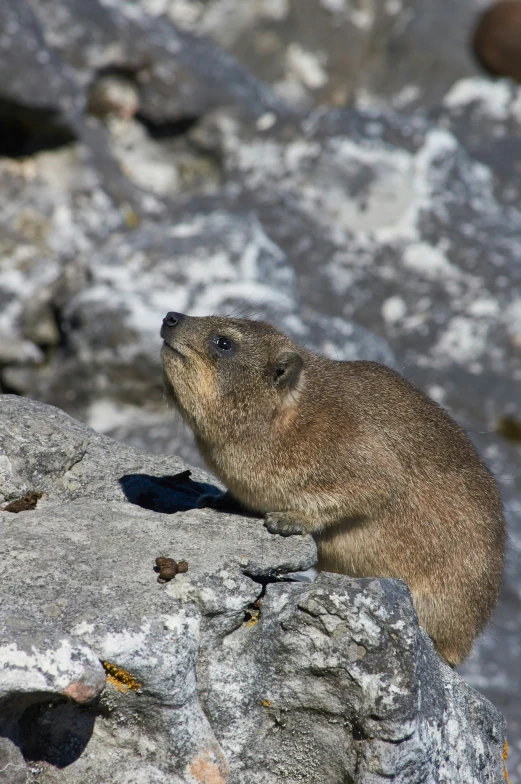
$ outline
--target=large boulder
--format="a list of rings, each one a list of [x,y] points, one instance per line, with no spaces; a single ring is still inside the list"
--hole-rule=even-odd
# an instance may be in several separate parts
[[[198,496],[213,486],[199,469],[191,476],[180,459],[150,456],[101,436],[53,407],[11,396],[0,396],[0,488],[6,504],[30,492],[42,495],[32,511],[0,511],[2,576],[0,613],[0,782],[119,784],[223,782],[242,784],[375,782],[500,783],[503,779],[504,722],[499,712],[440,660],[426,634],[419,628],[407,586],[398,580],[357,579],[323,573],[312,583],[294,581],[317,560],[311,537],[271,537],[259,519],[195,509]],[[188,561],[188,571],[160,584],[153,566],[160,555]]]

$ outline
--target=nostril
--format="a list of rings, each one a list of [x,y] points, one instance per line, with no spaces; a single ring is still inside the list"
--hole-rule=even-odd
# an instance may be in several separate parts
[[[176,326],[179,322],[181,318],[181,314],[173,312],[169,312],[163,320],[163,324],[168,327],[172,327]]]

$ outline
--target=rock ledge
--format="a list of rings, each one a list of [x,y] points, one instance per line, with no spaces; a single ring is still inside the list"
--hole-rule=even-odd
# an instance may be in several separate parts
[[[190,476],[180,459],[150,456],[99,435],[54,408],[22,398],[0,395],[0,500],[7,503],[33,490],[43,494],[34,511],[0,512],[0,555],[3,566],[0,606],[0,782],[123,784],[225,784],[427,782],[503,782],[504,721],[496,709],[441,662],[416,620],[406,585],[397,580],[356,580],[323,572],[313,584],[291,581],[290,573],[312,567],[316,553],[311,537],[273,538],[257,519],[195,509],[197,498],[212,482],[198,469]],[[161,585],[153,566],[157,555],[188,561],[188,571]]]

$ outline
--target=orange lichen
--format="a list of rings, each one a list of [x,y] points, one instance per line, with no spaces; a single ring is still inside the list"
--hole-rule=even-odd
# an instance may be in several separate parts
[[[197,755],[188,766],[188,773],[193,779],[201,784],[225,784],[228,780],[228,766],[225,758],[220,750],[216,751],[211,749],[206,749]]]
[[[119,692],[126,693],[129,689],[138,692],[143,685],[135,679],[129,672],[112,663],[106,661],[102,661],[102,665],[107,673],[107,682],[114,686]]]
[[[127,202],[123,202],[120,206],[121,212],[124,220],[127,226],[132,229],[137,227],[139,224],[139,218],[137,214],[133,209],[131,205]]]
[[[260,620],[261,612],[259,608],[249,608],[248,613],[249,618],[247,621],[247,626],[250,627],[254,626]]]
[[[506,766],[506,761],[508,757],[509,750],[508,741],[505,741],[502,758],[503,760],[503,772],[504,778],[507,784],[511,784],[510,780]]]
[[[266,699],[267,700],[263,700],[262,703],[263,707],[269,707],[271,705],[271,701]]]

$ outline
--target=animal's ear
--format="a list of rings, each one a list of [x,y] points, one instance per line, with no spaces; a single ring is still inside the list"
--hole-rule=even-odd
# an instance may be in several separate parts
[[[304,364],[302,356],[298,352],[292,351],[283,351],[277,358],[275,365],[273,379],[276,387],[280,389],[293,389],[297,384]]]

